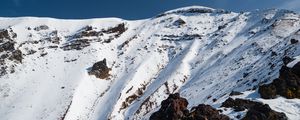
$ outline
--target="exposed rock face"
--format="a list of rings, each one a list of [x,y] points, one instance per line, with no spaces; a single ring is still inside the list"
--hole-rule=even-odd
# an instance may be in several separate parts
[[[186,24],[186,22],[180,18],[178,20],[174,21],[173,25],[174,23],[174,25],[179,27],[185,24]]]
[[[235,100],[231,98],[229,98],[224,102],[223,102],[221,107],[233,108],[235,111],[242,111],[246,109],[248,109],[252,107],[256,104],[260,104],[260,103],[248,100],[238,99],[240,98],[235,99]]]
[[[242,120],[286,120],[288,119],[284,113],[280,113],[273,110],[268,106],[270,105],[264,104],[255,104],[254,106],[250,108],[246,115]]]
[[[10,57],[11,60],[15,60],[21,62],[22,62],[23,56],[21,51],[20,50],[16,50],[14,51],[13,51],[11,56]]]
[[[234,100],[235,99],[229,98],[224,102],[223,101],[222,107],[233,108],[236,110],[234,111],[242,111],[246,109],[248,109],[248,111],[246,114],[246,116],[241,120],[287,120],[287,118],[285,114],[284,113],[280,113],[273,110],[269,107],[269,105],[258,102],[248,100],[238,99],[238,98]]]
[[[114,39],[118,38],[123,33],[128,29],[125,27],[125,23],[121,23],[117,25],[116,26],[105,29],[99,30],[95,29],[91,26],[87,26],[72,36],[70,38],[71,43],[66,44],[63,46],[61,48],[67,51],[68,50],[80,50],[86,47],[92,45],[90,44],[96,42],[109,43]],[[108,36],[108,38],[107,38],[103,36]]]
[[[167,99],[161,102],[161,108],[156,112],[151,115],[150,120],[178,120],[183,118],[189,115],[189,110],[187,110],[188,101],[184,98],[180,97],[181,96],[177,93],[174,94],[171,94]]]
[[[38,31],[50,29],[49,28],[47,25],[41,25],[39,26],[34,28],[35,31]]]
[[[21,63],[23,58],[23,56],[22,51],[16,48],[15,43],[16,43],[14,39],[15,38],[17,37],[17,34],[15,33],[10,29],[1,29],[0,32],[0,77],[8,73],[14,73],[15,71],[14,67],[15,67],[17,63]],[[8,65],[5,63],[9,61],[11,61],[16,62],[10,65]]]
[[[110,68],[108,68],[106,63],[106,59],[102,59],[104,60],[98,62],[94,64],[89,72],[90,75],[94,75],[98,78],[103,79],[109,78],[108,77],[111,75],[109,74]]]
[[[150,120],[229,120],[229,117],[221,114],[219,114],[219,111],[209,105],[207,105],[201,104],[197,106],[192,108],[191,113],[187,108],[188,102],[185,98],[179,97],[181,96],[177,93],[175,94],[171,94],[166,100],[162,101],[161,106],[161,108],[156,112],[151,115]]]
[[[229,117],[225,115],[221,114],[219,114],[219,111],[209,105],[200,104],[200,105],[196,106],[198,107],[193,107],[190,114],[186,120],[229,120]]]
[[[285,97],[289,99],[296,98],[300,98],[300,62],[293,67],[294,68],[289,68],[285,66],[282,67],[280,71],[280,75],[279,78],[275,79],[272,83],[260,86],[259,88],[259,92],[262,98],[267,99],[271,99],[276,98],[277,95],[280,95]]]
[[[244,94],[243,93],[236,91],[232,91],[230,94],[230,96],[240,95]]]
[[[163,35],[161,39],[162,40],[176,41],[185,40],[189,40],[200,39],[203,37],[201,35],[197,34],[185,34],[181,36],[173,35]]]

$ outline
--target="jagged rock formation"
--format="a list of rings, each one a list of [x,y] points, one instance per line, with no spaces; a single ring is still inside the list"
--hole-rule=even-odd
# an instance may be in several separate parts
[[[213,106],[203,104],[199,104],[198,106],[192,108],[190,113],[189,116],[185,119],[188,120],[228,120],[231,119],[227,116],[219,113],[219,111],[212,107]]]
[[[110,76],[109,72],[110,70],[111,69],[107,67],[106,59],[105,58],[101,61],[97,62],[94,64],[93,65],[91,68],[91,70],[89,72],[90,75],[95,75],[97,78],[104,79],[108,78]]]
[[[173,94],[170,94],[168,98],[167,99],[162,101],[161,104],[161,108],[156,112],[151,115],[150,120],[178,120],[186,118],[189,114],[189,110],[187,108],[188,102],[185,98],[179,97],[181,96],[177,93]]]
[[[209,105],[200,104],[197,106],[192,108],[190,112],[189,111],[187,108],[188,102],[185,98],[179,97],[181,96],[177,93],[173,94],[170,94],[168,98],[167,99],[162,101],[161,106],[161,107],[158,111],[154,113],[150,116],[150,120],[229,120],[229,117],[221,114],[219,114],[219,111]]]
[[[246,114],[242,119],[243,120],[287,120],[287,118],[285,114],[284,113],[280,113],[273,110],[269,107],[269,105],[258,102],[247,100],[237,98],[237,99],[228,98],[225,102],[222,103],[222,107],[231,108],[232,108],[236,111],[243,111],[247,109],[248,110]]]
[[[272,99],[276,98],[277,95],[283,96],[289,99],[296,98],[300,98],[300,62],[299,62],[296,64],[291,68],[284,66],[280,69],[280,73],[279,78],[275,79],[272,83],[263,85],[259,87],[259,92],[262,98],[268,99]]]
[[[17,64],[22,62],[23,56],[21,51],[15,47],[16,41],[14,40],[17,36],[17,34],[13,32],[14,31],[10,28],[8,29],[1,29],[0,32],[0,77],[3,76],[8,73],[14,73],[14,68]],[[10,61],[15,62],[12,64],[6,64]]]

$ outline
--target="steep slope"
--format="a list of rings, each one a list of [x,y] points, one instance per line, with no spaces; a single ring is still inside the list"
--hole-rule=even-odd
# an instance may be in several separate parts
[[[203,103],[219,107],[222,102],[226,100],[232,90],[242,92],[257,89],[260,84],[268,83],[278,77],[279,70],[283,64],[282,60],[285,56],[294,57],[300,55],[300,44],[294,40],[300,40],[300,16],[292,11],[274,9],[270,10],[236,13],[204,7],[194,6],[169,11],[152,18],[143,20],[130,21],[114,18],[79,20],[63,20],[48,18],[0,18],[0,60],[1,64],[0,81],[0,115],[3,120],[51,120],[56,119],[73,120],[78,119],[82,120],[123,119],[148,119],[151,114],[159,108],[161,101],[167,98],[170,93],[178,92],[190,102],[188,108]],[[105,58],[110,76],[103,80],[89,73],[93,65]],[[277,108],[286,113],[290,119],[299,118],[300,114],[296,114],[283,110],[293,104],[294,109],[299,109],[300,100],[290,102],[283,97],[283,105]]]

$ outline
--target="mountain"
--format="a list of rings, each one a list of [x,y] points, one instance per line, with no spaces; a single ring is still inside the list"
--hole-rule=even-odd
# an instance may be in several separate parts
[[[232,91],[242,92],[238,97],[268,104],[275,111],[282,112],[290,119],[295,120],[300,118],[300,100],[277,96],[273,99],[262,99],[258,91],[261,85],[268,84],[278,77],[281,68],[288,63],[290,67],[300,61],[300,15],[292,11],[273,9],[239,13],[198,6],[192,6],[169,11],[148,19],[128,21],[117,18],[109,18],[78,20],[68,20],[48,18],[23,17],[17,18],[0,18],[0,115],[2,120],[96,120],[149,119],[150,115],[159,110],[161,102],[171,94],[178,93],[188,101],[187,109],[200,104],[206,104],[218,109],[223,109],[223,113],[233,119],[240,119],[235,116],[245,116],[246,111],[236,112],[232,109],[225,111],[221,104],[230,97]],[[290,58],[290,62],[284,63],[283,58]]]

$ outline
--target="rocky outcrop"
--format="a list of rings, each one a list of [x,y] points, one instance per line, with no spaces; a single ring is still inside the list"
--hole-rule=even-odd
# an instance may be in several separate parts
[[[41,25],[34,28],[35,31],[48,30],[50,28],[46,25]]]
[[[219,114],[219,111],[209,105],[207,105],[201,104],[197,106],[192,108],[190,112],[187,108],[188,102],[185,98],[179,97],[181,96],[177,93],[174,94],[171,94],[167,99],[161,102],[161,107],[158,111],[154,113],[150,116],[150,120],[229,120],[229,117],[221,114]]]
[[[268,106],[270,105],[264,104],[255,104],[254,106],[250,108],[246,114],[246,116],[241,120],[286,120],[288,119],[286,115],[284,113],[280,113],[273,110]]]
[[[232,108],[236,111],[243,111],[247,109],[248,111],[245,116],[242,120],[287,120],[287,118],[285,114],[283,113],[277,112],[273,110],[269,107],[269,105],[258,102],[247,100],[237,98],[237,99],[228,98],[225,102],[223,102],[221,107]]]
[[[23,54],[22,54],[21,50],[17,50],[13,51],[9,59],[11,60],[15,60],[21,63],[23,58]]]
[[[0,32],[0,77],[1,77],[8,73],[13,73],[15,72],[15,68],[13,68],[17,65],[15,64],[22,63],[23,55],[22,51],[20,50],[15,46],[16,42],[16,41],[13,39],[17,37],[17,34],[13,32],[14,31],[10,28],[6,29],[1,29]],[[9,61],[13,61],[15,63],[11,64],[5,64]]]
[[[242,95],[243,93],[236,91],[232,91],[229,95],[231,96]]]
[[[295,44],[299,42],[299,41],[293,38],[293,39],[290,40],[291,44]]]
[[[180,27],[181,26],[185,24],[186,24],[186,22],[180,18],[178,19],[175,21],[174,21],[173,25]]]
[[[89,75],[94,75],[98,78],[102,79],[106,79],[110,76],[109,72],[111,69],[107,67],[106,61],[105,57],[103,60],[98,62],[94,64],[89,72]]]
[[[250,109],[252,107],[256,104],[260,104],[260,103],[248,100],[241,99],[237,98],[237,99],[228,98],[225,102],[222,103],[221,107],[233,108],[235,112],[236,111],[244,111],[246,109]]]
[[[176,35],[163,35],[161,39],[162,40],[174,41],[187,40],[201,39],[203,37],[199,34],[186,34],[182,35],[178,35],[180,36]]]
[[[271,99],[276,98],[277,95],[283,96],[289,99],[296,98],[300,98],[300,62],[299,62],[291,68],[284,66],[280,69],[280,74],[279,78],[275,79],[272,83],[260,86],[258,91],[263,99]]]
[[[191,110],[190,114],[189,115],[186,119],[187,120],[229,120],[229,117],[225,115],[221,114],[219,114],[219,111],[211,106],[209,105],[200,104],[200,105],[196,106],[198,107],[193,107]]]
[[[189,110],[187,109],[188,101],[184,98],[180,97],[179,93],[174,93],[176,94],[171,94],[167,99],[162,101],[161,104],[161,108],[156,112],[151,115],[150,120],[178,120],[187,117],[189,113]]]
[[[125,23],[119,23],[121,24],[117,24],[116,26],[105,29],[98,30],[92,26],[87,26],[85,27],[69,38],[71,42],[64,44],[61,48],[66,51],[71,50],[80,50],[91,45],[91,43],[99,42],[104,43],[109,43],[113,40],[121,36],[127,29],[125,26]]]

